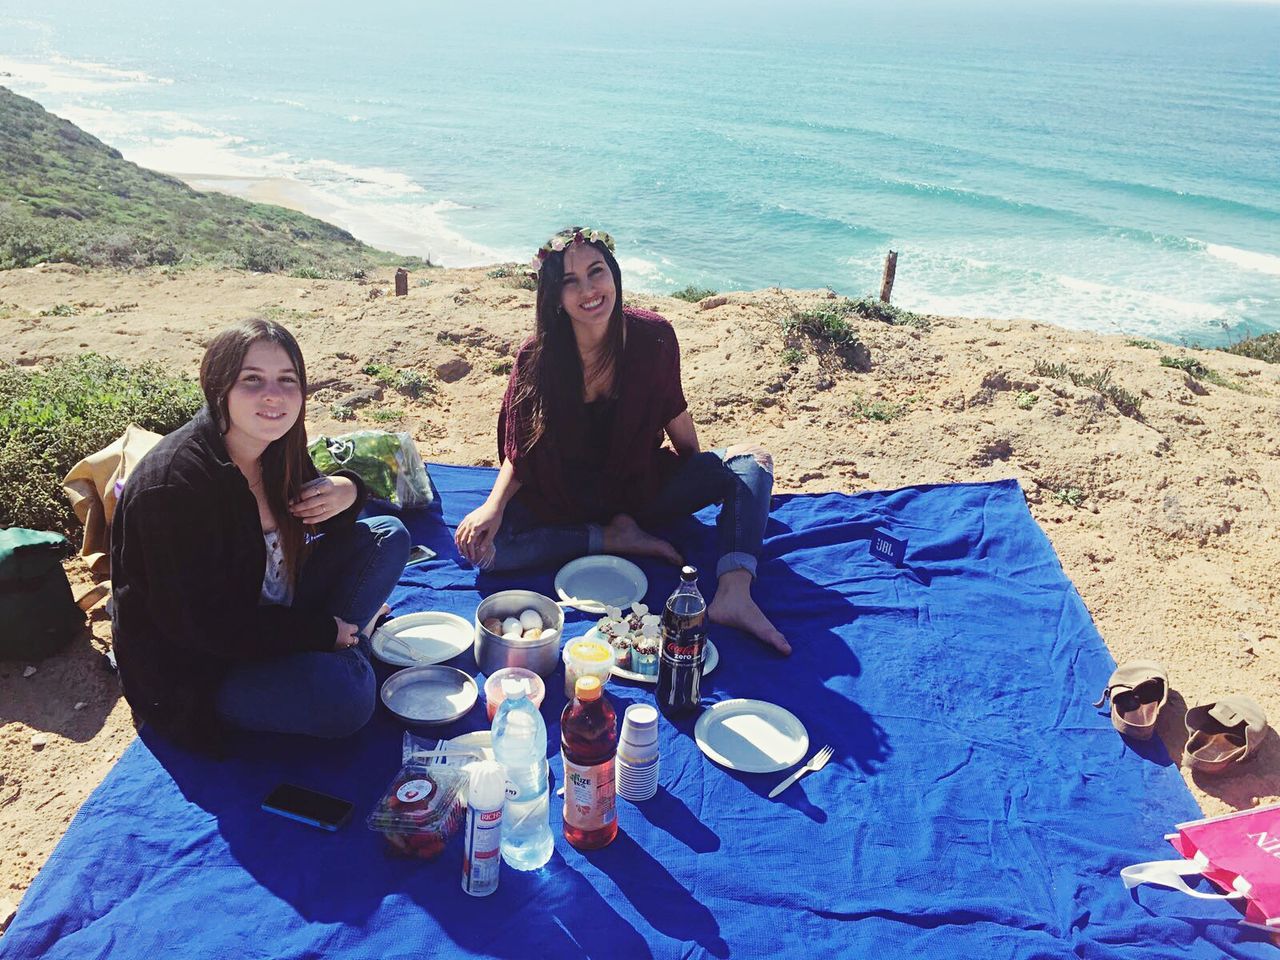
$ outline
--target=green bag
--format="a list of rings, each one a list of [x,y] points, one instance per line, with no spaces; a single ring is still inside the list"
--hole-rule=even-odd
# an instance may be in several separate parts
[[[370,497],[387,501],[398,507],[423,507],[432,503],[434,496],[426,468],[409,433],[366,430],[346,434],[333,438],[321,437],[309,444],[308,451],[319,472],[328,476],[341,469],[352,470],[364,481]]]
[[[70,586],[60,560],[67,552],[67,541],[59,534],[19,528],[0,528],[0,659],[41,659],[58,651],[85,627],[85,615],[73,600]]]

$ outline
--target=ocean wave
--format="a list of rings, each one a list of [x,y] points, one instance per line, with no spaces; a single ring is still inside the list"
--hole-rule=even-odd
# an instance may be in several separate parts
[[[50,57],[50,62],[69,69],[92,75],[101,76],[114,81],[129,83],[156,83],[170,86],[174,81],[169,78],[156,77],[140,70],[124,70],[98,62],[77,60],[58,55]]]
[[[1227,245],[1207,243],[1188,238],[1191,242],[1199,244],[1208,255],[1217,259],[1231,263],[1238,267],[1267,275],[1280,277],[1280,256],[1238,248]]]
[[[1224,327],[1237,326],[1249,318],[1258,320],[1256,306],[1239,298],[1222,302],[1209,302],[1194,284],[1178,283],[1176,277],[1154,278],[1144,285],[1096,279],[1067,271],[1056,271],[1018,262],[989,262],[978,258],[926,249],[907,253],[900,261],[893,302],[911,310],[960,316],[1034,320],[1103,333],[1141,334],[1167,339],[1183,336],[1207,341],[1221,336]],[[862,266],[860,280],[874,279],[879,267],[868,259]]]
[[[1238,214],[1273,222],[1280,223],[1280,210],[1214,195],[1138,182],[1089,177],[1083,177],[1085,181],[1091,185],[1117,190],[1134,195],[1220,212]]]
[[[171,111],[117,111],[109,107],[75,104],[58,111],[62,117],[118,148],[123,144],[162,142],[167,135],[201,136],[224,142],[244,142],[242,138],[233,137],[220,130],[206,126],[182,114]]]
[[[826,232],[838,232],[874,240],[888,240],[888,234],[868,225],[851,220],[838,214],[803,209],[798,206],[777,201],[755,201],[745,198],[738,198],[737,203],[744,206],[753,206],[768,217],[780,221],[779,226],[785,228],[793,225],[802,230],[815,226]]]
[[[98,63],[72,60],[57,56],[38,60],[0,56],[0,73],[7,74],[6,85],[20,93],[38,98],[50,95],[74,95],[93,94],[143,85],[172,85],[171,79],[152,76],[142,71],[122,70]]]

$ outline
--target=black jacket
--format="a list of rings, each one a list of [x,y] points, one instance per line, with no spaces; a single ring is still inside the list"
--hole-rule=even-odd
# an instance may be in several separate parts
[[[130,473],[113,517],[111,554],[114,646],[125,697],[138,716],[181,743],[217,752],[223,736],[214,711],[214,696],[231,663],[311,650],[332,650],[338,631],[333,617],[323,611],[259,604],[267,552],[255,497],[230,456],[207,407],[188,423],[161,440]],[[321,530],[354,523],[365,500],[365,486],[354,474],[343,473],[357,482],[359,493],[353,507],[322,525]]]

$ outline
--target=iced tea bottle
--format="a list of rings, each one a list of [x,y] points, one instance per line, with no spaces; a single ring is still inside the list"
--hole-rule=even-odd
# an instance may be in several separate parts
[[[587,676],[577,679],[574,699],[565,707],[561,719],[562,753],[564,768],[564,803],[563,818],[565,839],[574,847],[584,850],[600,849],[612,842],[617,833],[615,762],[618,738],[616,713],[602,692],[599,677]]]

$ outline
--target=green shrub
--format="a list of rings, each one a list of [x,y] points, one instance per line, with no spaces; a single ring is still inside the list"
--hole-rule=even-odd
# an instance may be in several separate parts
[[[1179,370],[1198,380],[1203,380],[1228,389],[1243,391],[1243,387],[1239,384],[1226,378],[1225,376],[1192,357],[1182,357],[1178,358],[1162,355],[1160,359],[1161,366]]]
[[[1141,398],[1119,386],[1110,382],[1112,367],[1103,368],[1090,374],[1086,374],[1066,364],[1038,361],[1033,366],[1032,375],[1068,380],[1075,385],[1093,389],[1112,403],[1119,413],[1134,419],[1140,419]]]
[[[1125,346],[1135,347],[1140,349],[1153,350],[1159,349],[1159,345],[1149,340],[1138,338],[1125,339]]]
[[[927,317],[896,307],[872,297],[863,297],[852,301],[846,300],[848,311],[867,319],[875,320],[893,325],[905,325],[925,329],[930,328]]]
[[[294,268],[297,259],[290,246],[282,242],[261,240],[256,238],[248,238],[242,242],[236,250],[239,260],[237,266],[248,271],[265,273],[286,272]]]
[[[821,307],[814,309],[794,312],[782,320],[783,333],[787,335],[801,334],[834,347],[851,347],[859,343],[856,332],[849,324],[847,318],[849,312],[834,308]]]
[[[882,422],[891,422],[905,415],[908,409],[907,404],[878,400],[868,402],[860,395],[855,398],[854,403],[850,410],[850,416],[860,420]]]
[[[397,421],[403,418],[404,414],[403,410],[393,409],[374,410],[369,414],[370,418],[376,422],[383,423],[387,423]]]
[[[424,394],[434,393],[435,387],[431,380],[415,370],[399,370],[393,380],[394,387],[400,394],[413,399],[419,398]]]
[[[75,306],[70,304],[60,303],[49,309],[39,311],[38,315],[41,317],[66,317],[78,315],[79,311]]]
[[[333,270],[320,268],[313,266],[301,266],[291,271],[289,275],[294,278],[316,280],[336,280],[345,279],[344,276]]]
[[[795,346],[784,348],[781,354],[781,360],[784,365],[789,366],[795,366],[803,362],[805,355],[804,351]]]
[[[367,362],[362,366],[361,372],[371,377],[379,383],[385,386],[392,385],[396,372],[392,366],[382,361],[374,359]]]
[[[490,372],[495,375],[500,375],[505,376],[510,374],[514,366],[514,361],[510,358],[504,358],[493,363],[490,367]]]
[[[1273,332],[1247,338],[1219,349],[1225,352],[1258,360],[1269,363],[1275,363],[1280,362],[1280,332]]]
[[[1079,507],[1085,498],[1085,494],[1083,490],[1077,487],[1064,487],[1054,492],[1052,496],[1054,503],[1061,506],[1069,506],[1073,508]]]
[[[693,285],[689,285],[681,289],[673,292],[670,296],[692,303],[696,303],[708,297],[716,295],[718,291],[708,288],[700,288]]]
[[[1028,410],[1032,408],[1039,399],[1037,394],[1029,391],[1019,391],[1015,396],[1014,400],[1015,404],[1019,409]]]
[[[354,410],[347,403],[334,403],[329,409],[330,416],[337,421],[349,421],[355,419],[356,415]]]
[[[131,364],[94,354],[87,354],[58,361],[44,370],[28,370],[11,366],[0,367],[0,477],[4,477],[0,495],[0,526],[12,525],[71,533],[78,525],[61,487],[61,479],[80,459],[110,444],[131,422],[156,433],[166,434],[186,422],[204,402],[198,383],[185,376],[173,376],[157,363]]]

